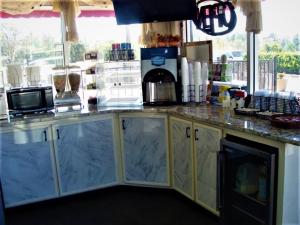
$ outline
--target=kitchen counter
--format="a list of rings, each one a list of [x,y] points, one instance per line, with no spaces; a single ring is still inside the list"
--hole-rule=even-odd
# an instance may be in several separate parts
[[[14,118],[9,121],[7,120],[0,120],[0,128],[4,129],[15,125],[42,122],[51,122],[64,119],[73,118],[78,118],[88,116],[93,116],[102,114],[113,113],[143,112],[146,113],[167,113],[174,116],[181,116],[187,119],[223,128],[231,129],[260,136],[266,138],[281,142],[288,143],[300,146],[300,129],[279,129],[272,126],[269,121],[247,116],[237,115],[232,110],[223,108],[218,106],[204,105],[198,106],[189,105],[185,106],[177,106],[151,107],[119,108],[121,107],[113,108],[105,108],[98,110],[90,110],[86,109],[79,111],[63,112],[29,116],[18,118]]]

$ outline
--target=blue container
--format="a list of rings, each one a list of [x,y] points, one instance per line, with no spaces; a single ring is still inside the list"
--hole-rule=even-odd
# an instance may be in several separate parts
[[[131,43],[121,43],[121,49],[123,50],[127,50],[131,49]]]

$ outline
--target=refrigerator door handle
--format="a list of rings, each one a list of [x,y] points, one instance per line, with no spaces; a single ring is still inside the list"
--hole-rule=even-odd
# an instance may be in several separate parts
[[[224,197],[225,179],[225,162],[226,152],[221,150],[218,154],[217,174],[217,205],[220,210],[220,212],[224,205]]]

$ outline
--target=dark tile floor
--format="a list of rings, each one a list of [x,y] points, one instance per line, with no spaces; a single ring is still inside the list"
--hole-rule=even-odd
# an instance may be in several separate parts
[[[193,202],[173,190],[149,188],[141,188],[125,186],[121,186],[75,195],[25,206],[17,207],[6,210],[7,225],[219,225],[218,218],[214,216]]]

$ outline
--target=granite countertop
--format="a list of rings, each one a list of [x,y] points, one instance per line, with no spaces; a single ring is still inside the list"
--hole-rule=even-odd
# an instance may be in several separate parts
[[[223,128],[227,128],[257,135],[266,138],[286,143],[294,144],[300,146],[300,129],[279,129],[271,126],[270,121],[248,116],[236,115],[233,110],[223,108],[218,106],[204,105],[199,106],[191,105],[185,106],[175,106],[153,107],[148,107],[122,108],[118,107],[114,108],[103,108],[99,110],[93,109],[86,109],[79,111],[52,113],[41,115],[36,115],[19,118],[15,118],[10,120],[0,120],[0,128],[10,127],[14,125],[41,122],[48,122],[71,118],[76,118],[111,113],[141,112],[148,113],[167,113],[174,116],[179,116],[199,122],[209,124]]]

